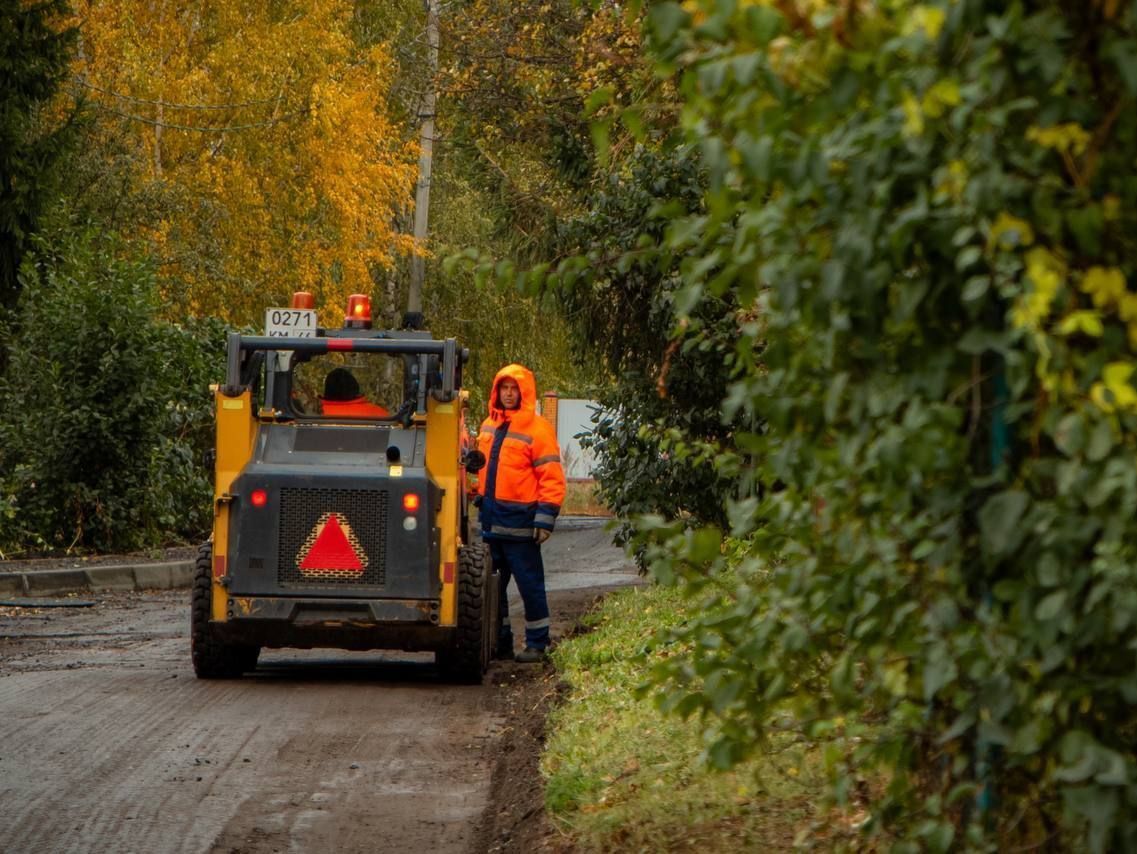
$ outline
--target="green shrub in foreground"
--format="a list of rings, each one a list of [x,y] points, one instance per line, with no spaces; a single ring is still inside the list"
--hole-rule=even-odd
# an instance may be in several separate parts
[[[762,752],[787,715],[813,735],[844,738],[827,755],[836,800],[848,802],[872,774],[889,781],[872,794],[866,834],[898,834],[898,850],[1062,846],[1137,851],[1137,272],[1134,237],[1137,233],[1137,11],[1132,4],[976,1],[832,4],[812,17],[730,0],[650,5],[653,54],[681,91],[687,141],[700,147],[710,179],[705,213],[673,223],[667,248],[691,259],[676,303],[729,293],[756,311],[737,331],[737,373],[724,398],[723,419],[749,415],[764,426],[722,442],[720,464],[739,473],[729,508],[739,582],[675,633],[691,654],[666,660],[656,674],[667,708],[713,720],[710,757],[725,767]],[[656,522],[650,559],[655,574],[702,602],[726,560],[716,532]],[[838,733],[848,721],[873,723],[872,733]]]
[[[20,309],[7,340],[9,363],[0,381],[0,548],[9,553],[63,549],[123,550],[159,545],[177,538],[196,538],[209,526],[210,483],[200,460],[212,440],[211,403],[207,386],[223,369],[223,327],[204,320],[179,327],[160,321],[153,269],[147,263],[121,258],[112,242],[89,234],[62,240],[58,246],[41,246],[33,263],[26,264]]]

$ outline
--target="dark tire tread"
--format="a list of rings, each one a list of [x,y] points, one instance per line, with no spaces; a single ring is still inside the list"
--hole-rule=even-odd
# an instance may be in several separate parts
[[[458,564],[458,592],[456,637],[452,647],[438,654],[439,665],[449,678],[465,684],[480,684],[489,665],[496,628],[494,617],[497,607],[497,593],[491,568],[488,548],[482,544],[459,547]]]
[[[191,657],[196,677],[203,679],[230,679],[240,677],[244,672],[255,669],[260,651],[260,647],[225,643],[218,637],[215,629],[210,623],[212,612],[212,544],[208,542],[200,546],[196,561],[191,604]]]

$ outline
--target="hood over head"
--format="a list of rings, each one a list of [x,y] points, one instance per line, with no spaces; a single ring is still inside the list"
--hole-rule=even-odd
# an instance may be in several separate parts
[[[509,364],[499,370],[495,377],[489,398],[489,414],[491,419],[495,421],[512,420],[519,414],[535,415],[537,399],[535,379],[531,371],[519,364]],[[507,378],[511,378],[518,384],[521,394],[521,400],[519,410],[515,411],[508,411],[501,408],[498,395],[500,382]]]

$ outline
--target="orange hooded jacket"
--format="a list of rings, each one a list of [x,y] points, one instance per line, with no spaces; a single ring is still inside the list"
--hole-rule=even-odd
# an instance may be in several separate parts
[[[485,455],[488,463],[479,471],[477,491],[481,497],[480,516],[484,537],[492,539],[533,540],[536,527],[552,531],[567,488],[554,428],[536,413],[536,388],[533,374],[521,365],[512,364],[500,369],[491,388],[489,417],[483,422],[476,445]],[[512,378],[520,386],[520,409],[509,411],[500,408],[499,385],[506,378]]]
[[[321,413],[327,417],[372,418],[387,418],[391,415],[386,408],[372,403],[361,395],[352,399],[343,401],[328,400],[322,397],[320,399]]]

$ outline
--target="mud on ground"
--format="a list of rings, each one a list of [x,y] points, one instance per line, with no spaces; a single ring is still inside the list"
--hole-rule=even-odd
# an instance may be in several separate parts
[[[74,851],[107,850],[270,852],[297,850],[373,851],[378,841],[401,840],[401,850],[464,852],[565,852],[573,848],[545,817],[543,785],[538,770],[547,714],[560,695],[552,666],[495,662],[484,686],[445,686],[422,655],[346,654],[323,651],[267,651],[257,672],[235,683],[194,681],[188,659],[188,591],[90,593],[88,607],[10,608],[0,610],[0,771],[7,789],[0,816],[15,850]],[[637,581],[622,555],[599,528],[561,532],[549,550],[547,578],[554,639],[566,637],[602,593]],[[517,638],[523,634],[519,602],[511,608]]]
[[[498,662],[491,673],[495,684],[511,683],[505,695],[499,699],[505,723],[497,741],[489,800],[472,847],[473,852],[489,854],[527,854],[534,852],[569,854],[575,850],[571,840],[556,828],[544,810],[544,784],[538,767],[545,742],[547,716],[568,689],[550,663],[540,666]],[[564,639],[579,631],[581,620],[611,588],[586,588],[549,593],[554,637]]]

